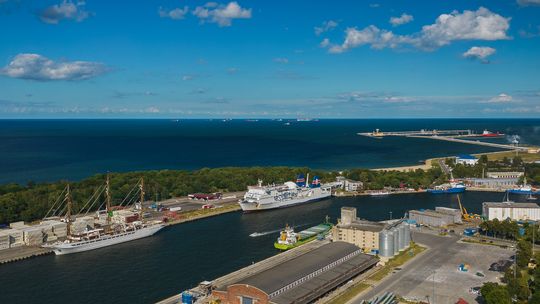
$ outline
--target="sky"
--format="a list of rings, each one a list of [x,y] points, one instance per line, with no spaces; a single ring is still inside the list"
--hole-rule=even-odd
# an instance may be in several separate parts
[[[494,117],[517,118],[540,117],[540,0],[345,1],[282,0],[268,1],[241,0],[219,2],[168,0],[140,1],[50,1],[0,0],[0,118],[373,118]]]

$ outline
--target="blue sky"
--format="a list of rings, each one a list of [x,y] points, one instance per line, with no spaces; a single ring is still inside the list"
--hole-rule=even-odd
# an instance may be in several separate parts
[[[0,0],[0,118],[19,118],[170,117],[179,118],[223,117],[227,118],[268,117],[369,118],[390,117],[540,117],[540,0],[476,1],[306,1],[144,1],[46,1]]]

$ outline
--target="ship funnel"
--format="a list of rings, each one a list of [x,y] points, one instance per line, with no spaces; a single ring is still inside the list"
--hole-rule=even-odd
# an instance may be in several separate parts
[[[320,180],[318,176],[314,176],[313,181],[311,183],[310,187],[313,188],[320,187]]]
[[[297,176],[296,185],[300,187],[304,187],[306,184],[306,180],[303,174],[300,174]]]

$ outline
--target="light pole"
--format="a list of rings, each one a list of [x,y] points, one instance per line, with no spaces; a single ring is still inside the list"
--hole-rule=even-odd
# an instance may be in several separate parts
[[[433,276],[433,295],[432,304],[436,303],[435,302],[435,277],[436,271],[434,271]]]

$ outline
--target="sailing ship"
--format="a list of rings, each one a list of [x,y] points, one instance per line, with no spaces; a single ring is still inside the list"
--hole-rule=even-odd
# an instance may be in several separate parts
[[[69,183],[66,187],[64,200],[66,203],[66,213],[63,220],[67,225],[67,240],[41,245],[43,247],[52,249],[56,255],[63,255],[87,251],[114,245],[135,240],[153,235],[166,226],[160,221],[146,221],[143,219],[144,183],[144,179],[140,179],[137,187],[140,200],[135,206],[138,212],[134,212],[123,209],[116,210],[111,206],[110,183],[108,174],[105,186],[106,204],[105,210],[97,210],[96,217],[86,216],[75,218],[72,216],[73,208],[70,188]],[[89,211],[97,201],[94,197],[100,197],[96,194],[100,188],[99,187],[83,209],[87,207]],[[138,195],[135,191],[134,196]]]

